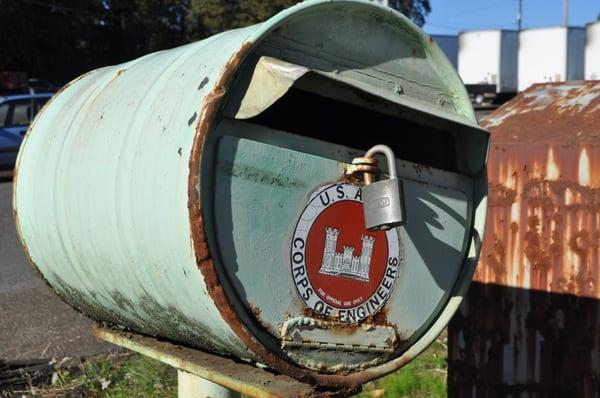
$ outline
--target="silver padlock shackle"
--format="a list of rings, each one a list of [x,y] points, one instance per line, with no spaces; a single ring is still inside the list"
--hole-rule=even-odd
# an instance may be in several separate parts
[[[377,153],[384,154],[387,160],[389,171],[389,177],[392,179],[396,179],[397,177],[396,160],[393,151],[389,146],[380,144],[381,145],[376,145],[370,149],[366,152],[365,157],[373,157]]]

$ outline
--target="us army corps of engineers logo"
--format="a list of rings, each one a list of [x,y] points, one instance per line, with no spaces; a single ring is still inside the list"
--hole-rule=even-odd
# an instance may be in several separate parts
[[[365,229],[361,191],[360,187],[349,184],[340,183],[323,187],[310,197],[309,201],[302,213],[295,229],[291,244],[291,267],[294,283],[301,298],[305,305],[321,315],[347,323],[357,323],[374,314],[382,308],[388,298],[399,271],[400,257],[400,247],[397,231],[393,229],[388,231],[369,231]]]

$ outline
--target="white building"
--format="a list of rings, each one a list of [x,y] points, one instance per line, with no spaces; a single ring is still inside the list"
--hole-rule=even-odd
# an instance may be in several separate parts
[[[496,85],[496,93],[516,93],[518,85],[518,32],[509,30],[481,30],[475,31],[461,32],[459,36],[458,71],[464,83],[468,85]]]
[[[584,73],[585,29],[577,27],[554,27],[550,28],[529,29],[521,31],[519,35],[519,55],[518,59],[519,65],[519,91],[523,91],[533,84],[543,82],[561,82],[569,80],[583,80]]]
[[[384,6],[389,7],[389,5],[390,1],[388,0],[372,0],[373,2]]]
[[[591,23],[586,26],[586,36],[585,59],[585,80],[600,80],[600,22],[598,23]]]

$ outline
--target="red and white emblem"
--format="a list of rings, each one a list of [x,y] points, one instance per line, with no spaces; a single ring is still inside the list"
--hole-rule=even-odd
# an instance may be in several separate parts
[[[351,323],[359,322],[374,314],[382,308],[388,298],[399,271],[400,257],[400,248],[398,234],[395,229],[387,231],[369,231],[365,229],[361,191],[360,187],[350,184],[339,183],[322,187],[311,196],[296,226],[291,244],[291,269],[295,286],[305,305],[323,316],[337,319],[342,322]]]

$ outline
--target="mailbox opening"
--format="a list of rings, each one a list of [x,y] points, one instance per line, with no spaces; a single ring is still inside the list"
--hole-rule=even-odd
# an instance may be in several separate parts
[[[284,96],[262,113],[248,120],[250,122],[281,130],[362,150],[366,150],[378,143],[388,142],[398,157],[414,163],[449,171],[458,172],[455,138],[447,132],[408,120],[399,118],[357,105],[351,104],[297,88],[291,88]],[[365,102],[377,103],[376,97],[362,92]]]
[[[315,71],[303,66],[288,63],[271,57],[254,55],[246,64],[236,80],[224,111],[225,116],[265,127],[364,151],[378,143],[385,143],[391,147],[398,158],[417,164],[451,172],[473,175],[483,166],[485,158],[481,157],[472,165],[464,161],[475,146],[484,145],[487,140],[484,133],[475,131],[455,122],[405,106],[380,93],[375,86],[366,85],[359,87],[350,79],[338,77],[338,71],[330,72]],[[341,157],[339,161],[349,161]]]

